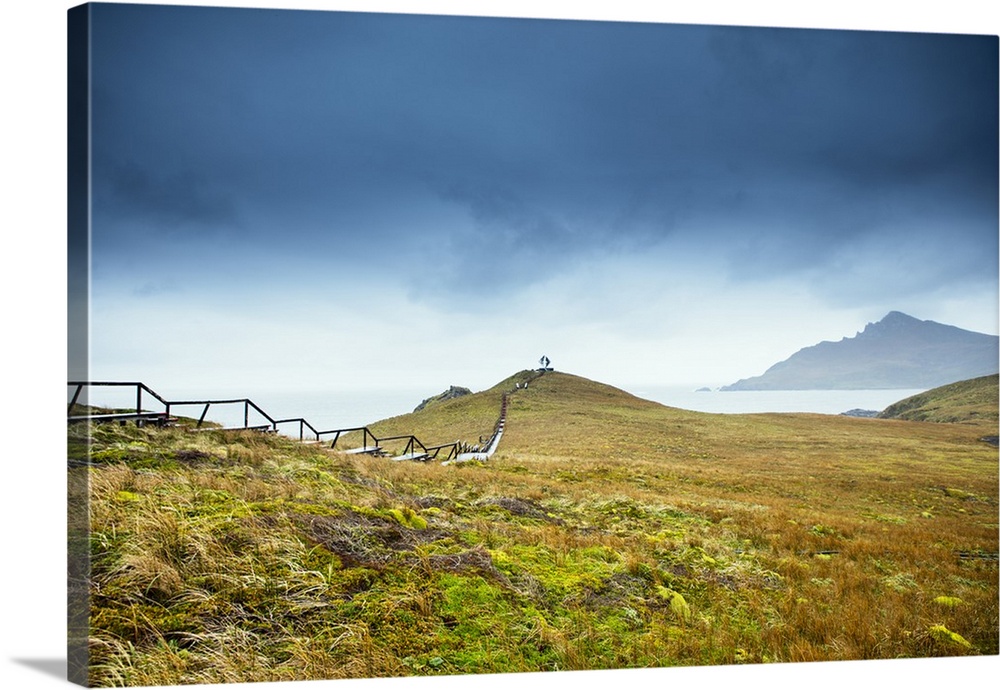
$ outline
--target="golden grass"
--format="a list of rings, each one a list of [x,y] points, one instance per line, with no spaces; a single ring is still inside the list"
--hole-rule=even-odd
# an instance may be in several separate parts
[[[879,417],[923,421],[961,423],[981,420],[986,421],[995,419],[998,406],[998,383],[1000,376],[994,374],[958,382],[930,390],[897,402],[883,411]]]
[[[446,467],[346,455],[271,435],[110,427],[93,429],[95,467],[91,467],[92,671],[100,684],[129,685],[761,662],[862,659],[998,653],[998,461],[996,448],[977,440],[996,431],[995,418],[959,425],[808,415],[710,415],[670,409],[567,374],[547,374],[510,398],[508,426],[498,453],[489,462]],[[412,433],[429,443],[460,427],[473,438],[491,430],[507,381],[493,389],[383,422],[380,434]]]

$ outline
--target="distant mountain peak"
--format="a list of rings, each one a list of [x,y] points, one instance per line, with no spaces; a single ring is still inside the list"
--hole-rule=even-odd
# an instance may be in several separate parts
[[[919,323],[922,321],[899,311],[890,311],[879,323],[885,324],[902,323]]]
[[[863,330],[858,335],[868,334],[867,335],[877,334],[889,330],[896,330],[915,327],[925,323],[934,323],[922,321],[899,311],[891,311],[878,322],[869,322]]]
[[[882,320],[869,324],[854,337],[846,337],[837,342],[823,342],[800,350],[787,359],[772,366],[763,375],[741,380],[721,390],[774,390],[896,388],[930,388],[961,380],[995,373],[998,369],[998,337],[966,330],[953,326],[918,319],[898,311],[890,311]]]
[[[912,326],[924,323],[932,323],[934,322],[924,321],[898,311],[891,311],[878,322],[868,324],[868,326]]]

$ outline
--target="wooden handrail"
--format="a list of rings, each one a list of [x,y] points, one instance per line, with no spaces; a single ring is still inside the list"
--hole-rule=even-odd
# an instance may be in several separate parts
[[[329,448],[334,449],[341,434],[362,431],[362,448],[368,448],[369,436],[373,444],[372,448],[377,448],[381,442],[407,439],[407,444],[403,453],[413,453],[416,446],[436,458],[440,450],[449,449],[446,460],[457,455],[464,444],[460,441],[432,446],[427,446],[414,435],[410,434],[378,438],[367,426],[363,426],[319,431],[304,418],[274,419],[249,398],[243,398],[171,401],[166,399],[142,382],[86,381],[68,381],[68,385],[77,387],[68,406],[68,418],[69,422],[135,418],[151,418],[169,420],[171,407],[204,405],[196,426],[201,428],[211,405],[234,404],[242,403],[244,407],[243,428],[257,430],[269,429],[276,431],[279,424],[296,422],[300,424],[299,441],[304,440],[304,428],[308,427],[318,443],[324,435],[335,435]],[[78,402],[84,388],[89,386],[114,387],[134,387],[136,392],[135,412],[109,415],[69,415]],[[166,407],[164,413],[142,412],[142,393],[146,393]],[[501,429],[506,416],[507,394],[503,393],[501,404],[501,414],[494,428],[490,443]],[[249,409],[252,408],[270,423],[266,425],[249,425]]]

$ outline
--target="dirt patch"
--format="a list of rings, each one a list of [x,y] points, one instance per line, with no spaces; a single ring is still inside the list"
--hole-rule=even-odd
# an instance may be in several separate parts
[[[691,572],[689,568],[683,564],[670,564],[662,567],[663,571],[673,576],[683,578],[687,578],[691,576]]]
[[[368,516],[349,511],[337,516],[303,516],[297,518],[312,539],[339,557],[346,567],[360,567],[379,568],[396,559],[400,552],[412,552],[417,545],[437,541],[451,536],[449,532],[436,529],[414,529],[406,527],[393,520]]]
[[[379,571],[391,564],[425,568],[432,572],[440,571],[477,574],[512,587],[506,576],[495,567],[489,552],[480,545],[460,552],[422,556],[415,552],[417,546],[447,539],[453,536],[451,532],[439,529],[417,529],[409,528],[394,521],[348,511],[339,516],[297,516],[296,519],[308,534],[311,539],[339,557],[346,568],[365,568]]]
[[[437,496],[423,496],[413,499],[413,504],[417,507],[421,509],[433,508],[449,510],[454,506],[453,502],[449,499]]]
[[[546,510],[538,503],[529,499],[524,499],[513,497],[500,497],[481,501],[480,505],[495,505],[505,510],[514,516],[541,520],[557,524],[564,524],[564,521],[558,518],[550,516]]]
[[[221,458],[210,453],[195,449],[181,449],[174,452],[174,458],[181,463],[192,466],[203,466],[209,464],[215,465],[228,464]]]
[[[427,559],[432,569],[458,573],[471,572],[482,575],[509,585],[508,581],[505,575],[496,569],[488,552],[481,545],[468,550],[453,554],[432,555]]]
[[[598,589],[586,592],[580,603],[589,609],[595,610],[620,607],[625,602],[635,599],[644,599],[650,583],[643,577],[626,573],[617,573],[603,581]]]

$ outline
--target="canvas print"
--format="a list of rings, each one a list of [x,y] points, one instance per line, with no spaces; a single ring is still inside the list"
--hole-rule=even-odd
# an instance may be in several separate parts
[[[298,10],[91,3],[68,11],[69,135],[68,618],[69,679],[96,687],[879,660],[998,655],[998,38],[985,35]]]

